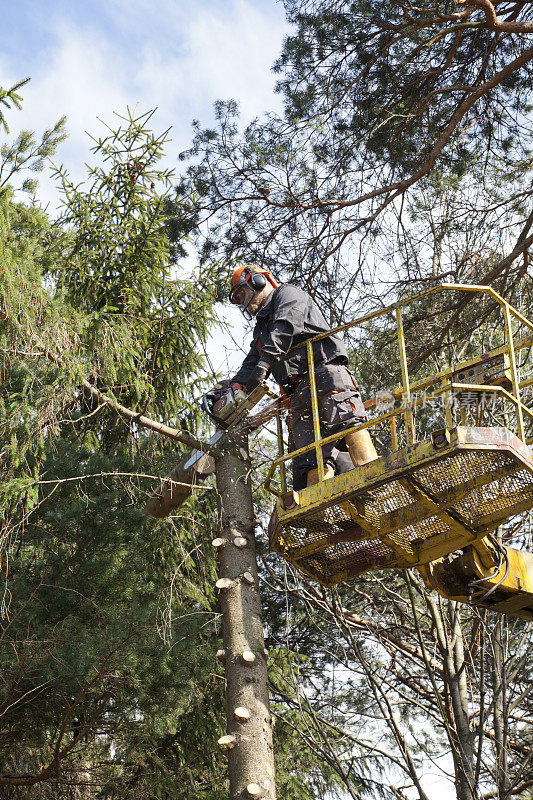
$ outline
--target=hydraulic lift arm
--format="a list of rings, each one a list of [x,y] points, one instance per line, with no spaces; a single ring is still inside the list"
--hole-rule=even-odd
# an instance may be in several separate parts
[[[418,568],[427,586],[437,590],[443,597],[468,604],[472,606],[486,608],[529,620],[533,620],[533,554],[502,545],[493,536],[487,536],[462,550]]]

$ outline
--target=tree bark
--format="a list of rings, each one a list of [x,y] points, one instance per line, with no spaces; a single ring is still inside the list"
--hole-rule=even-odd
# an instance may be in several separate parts
[[[225,665],[226,681],[227,734],[225,738],[229,759],[230,795],[232,800],[246,800],[254,797],[272,800],[276,798],[271,718],[269,706],[261,601],[259,592],[254,530],[255,524],[251,489],[248,479],[248,456],[246,439],[229,440],[222,455],[217,457],[216,476],[219,495],[219,537],[216,542],[218,553],[220,578],[218,582],[223,622],[223,652],[219,655]]]
[[[498,800],[507,800],[510,796],[511,787],[508,773],[507,754],[506,686],[504,635],[504,616],[497,618],[492,638],[493,652],[492,677],[494,705],[493,717],[494,725],[494,742],[496,759],[495,768],[495,782],[498,788]]]
[[[457,800],[477,800],[478,796],[474,766],[474,738],[469,719],[469,697],[463,637],[457,606],[453,601],[449,601],[450,629],[447,630],[446,622],[437,605],[431,596],[427,595],[426,600],[434,623],[437,642],[442,658],[445,685],[449,701],[450,728],[452,752],[454,764]]]
[[[445,671],[448,682],[457,736],[458,750],[457,766],[456,771],[459,800],[474,800],[478,795],[475,784],[474,761],[474,737],[469,721],[469,695],[467,677],[467,665],[465,659],[463,633],[459,618],[459,610],[456,603],[450,600],[449,605],[450,617],[452,621],[452,643],[450,656],[445,660]]]

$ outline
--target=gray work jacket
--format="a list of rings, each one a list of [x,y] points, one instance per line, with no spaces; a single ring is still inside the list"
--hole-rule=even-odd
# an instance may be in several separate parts
[[[288,284],[283,284],[272,293],[263,307],[257,312],[252,345],[233,381],[246,385],[247,380],[252,370],[260,360],[268,363],[274,378],[285,390],[290,389],[291,377],[308,374],[307,348],[302,346],[287,356],[288,351],[296,345],[321,333],[328,331],[330,327],[315,303],[307,293],[298,287]],[[313,344],[315,365],[328,364],[348,364],[348,356],[342,341],[336,336],[328,336]]]

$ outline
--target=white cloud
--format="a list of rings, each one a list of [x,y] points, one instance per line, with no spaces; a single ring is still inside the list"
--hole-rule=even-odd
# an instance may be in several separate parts
[[[275,79],[270,67],[279,52],[287,27],[279,3],[241,0],[218,2],[204,0],[193,5],[166,1],[152,6],[145,0],[113,0],[106,10],[107,17],[94,15],[89,25],[78,19],[50,16],[50,28],[32,64],[16,64],[0,58],[0,85],[7,85],[29,72],[33,81],[23,89],[25,111],[11,114],[12,131],[28,128],[40,131],[52,125],[63,114],[67,114],[69,138],[61,147],[57,157],[79,181],[84,175],[83,163],[89,159],[90,142],[85,132],[102,133],[97,117],[111,123],[114,111],[123,112],[127,106],[139,105],[143,111],[158,105],[158,113],[154,120],[156,131],[172,126],[173,147],[168,156],[174,166],[178,151],[188,146],[191,138],[190,122],[194,117],[208,125],[212,120],[212,103],[219,98],[234,98],[239,102],[245,122],[266,110],[279,109],[282,101],[273,94]],[[55,204],[55,191],[49,181],[41,179],[43,200]]]
[[[121,75],[120,58],[113,54],[107,42],[101,41],[94,31],[85,32],[65,26],[58,33],[58,46],[48,70],[36,76],[30,85],[26,102],[29,112],[42,118],[54,111],[54,117],[67,113],[72,150],[87,147],[86,130],[94,129],[97,116],[107,117],[112,109],[121,110],[127,101],[131,101],[131,94]]]
[[[279,20],[272,20],[262,12],[242,1],[235,4],[234,14],[224,18],[209,14],[201,14],[192,20],[187,38],[190,54],[192,86],[205,96],[228,98],[232,97],[238,100],[245,118],[261,114],[267,108],[280,107],[280,100],[272,95],[275,79],[270,68],[280,49],[281,41],[286,28]]]
[[[12,131],[24,128],[34,130],[38,134],[46,128],[51,128],[61,116],[67,115],[68,139],[61,145],[54,159],[55,163],[64,163],[77,181],[85,175],[84,163],[90,160],[90,140],[86,132],[95,133],[100,126],[97,117],[110,121],[114,110],[123,110],[131,98],[128,89],[120,79],[120,72],[111,68],[118,65],[106,42],[101,40],[94,31],[83,31],[64,24],[56,33],[54,47],[48,51],[50,57],[46,64],[39,65],[34,69],[31,82],[22,90],[24,99],[22,112],[11,115],[10,124]],[[57,191],[52,180],[43,174],[40,180],[39,197],[44,204],[50,203],[53,208],[57,203]],[[4,85],[8,83],[2,75],[0,81]]]
[[[150,98],[151,104],[159,107],[162,114],[174,128],[179,147],[186,147],[190,138],[190,122],[194,117],[204,121],[210,120],[213,101],[217,99],[236,99],[239,103],[243,119],[247,121],[267,110],[281,109],[281,99],[273,93],[275,78],[271,71],[271,66],[280,50],[282,40],[287,28],[284,20],[276,16],[272,18],[249,3],[238,0],[234,3],[224,3],[224,10],[210,8],[201,4],[192,8],[185,24],[180,29],[180,38],[173,47],[161,48],[159,38],[148,37],[141,52],[132,81],[141,98]]]

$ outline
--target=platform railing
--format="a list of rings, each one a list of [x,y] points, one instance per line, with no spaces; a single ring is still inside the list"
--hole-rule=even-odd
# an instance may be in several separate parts
[[[453,393],[462,390],[493,393],[510,403],[516,415],[516,434],[524,442],[529,445],[533,440],[526,440],[524,416],[533,419],[533,411],[522,402],[521,390],[533,385],[533,378],[519,382],[516,353],[524,348],[533,346],[533,323],[489,286],[445,283],[382,309],[363,316],[318,335],[294,347],[293,351],[306,346],[310,385],[314,441],[308,445],[290,452],[284,453],[281,414],[281,407],[277,412],[278,458],[273,461],[267,475],[265,486],[272,493],[279,496],[287,491],[285,468],[287,461],[314,450],[316,455],[319,482],[324,480],[323,446],[339,440],[356,431],[373,428],[388,420],[390,427],[392,451],[399,450],[397,418],[402,416],[407,447],[416,441],[415,419],[414,415],[415,409],[431,400],[443,397],[445,427],[449,431],[456,425],[452,411]],[[479,357],[469,359],[411,383],[408,367],[402,309],[430,295],[443,290],[448,291],[479,293],[490,296],[503,310],[505,344],[484,355],[491,358],[501,354],[507,354],[509,359],[511,391],[507,391],[503,386],[454,383],[453,377],[457,372],[479,362]],[[321,436],[313,350],[313,344],[327,337],[393,313],[395,317],[399,359],[402,378],[401,385],[389,392],[395,401],[400,401],[399,406],[338,433],[325,437]],[[527,328],[532,334],[515,340],[513,330],[513,319]],[[280,485],[281,491],[272,486],[272,477],[280,469]],[[364,405],[368,409],[376,406],[376,398]],[[424,389],[424,397],[418,398],[416,393]]]

